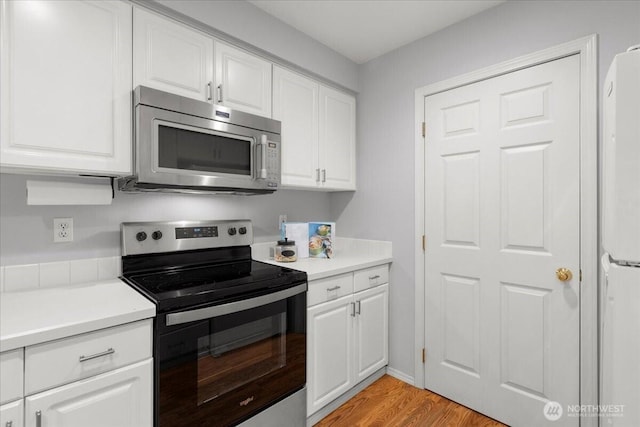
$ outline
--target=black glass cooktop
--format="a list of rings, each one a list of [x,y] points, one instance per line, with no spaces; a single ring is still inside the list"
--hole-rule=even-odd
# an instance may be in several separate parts
[[[301,282],[306,282],[306,273],[249,259],[223,263],[214,263],[206,265],[161,268],[156,270],[125,273],[123,279],[156,303],[158,311],[161,312],[177,308],[191,307],[212,302],[225,302],[272,291],[276,288],[285,288]]]

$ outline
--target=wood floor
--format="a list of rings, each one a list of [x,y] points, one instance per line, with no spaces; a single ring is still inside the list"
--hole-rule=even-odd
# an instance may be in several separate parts
[[[496,421],[429,391],[416,388],[386,374],[315,425],[319,427],[374,426],[386,427],[397,426],[460,426],[495,427],[504,425]]]

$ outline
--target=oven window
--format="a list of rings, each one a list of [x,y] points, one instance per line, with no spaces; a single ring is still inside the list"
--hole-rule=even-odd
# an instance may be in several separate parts
[[[160,167],[175,169],[246,175],[251,175],[251,141],[218,135],[162,125],[158,125],[158,162]]]
[[[156,344],[159,373],[157,404],[159,427],[190,426],[224,426],[235,425],[305,386],[306,378],[306,291],[282,300],[232,313],[165,328],[159,333]]]
[[[240,316],[231,316],[212,322],[210,335],[198,339],[198,405],[206,403],[218,397],[241,387],[284,367],[286,363],[286,338],[287,328],[285,311],[252,321],[248,321]]]

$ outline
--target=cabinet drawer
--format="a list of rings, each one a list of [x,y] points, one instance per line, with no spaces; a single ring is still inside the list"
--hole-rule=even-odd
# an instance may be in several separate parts
[[[25,351],[25,393],[28,395],[80,379],[89,377],[151,357],[152,351],[152,332],[151,319],[141,321],[118,326],[38,345],[27,347]]]
[[[387,264],[379,266],[357,271],[354,274],[354,286],[355,292],[361,291],[381,284],[388,283],[389,279],[389,273],[388,266]]]
[[[21,427],[25,424],[23,423],[24,405],[24,401],[21,397],[19,400],[0,406],[0,426]]]
[[[17,349],[9,351],[0,354],[0,372],[2,379],[0,382],[0,405],[23,397],[24,354],[23,349]]]
[[[324,302],[336,299],[353,293],[353,273],[348,273],[346,274],[340,275],[318,280],[314,280],[309,283],[307,298],[307,306],[309,307]]]

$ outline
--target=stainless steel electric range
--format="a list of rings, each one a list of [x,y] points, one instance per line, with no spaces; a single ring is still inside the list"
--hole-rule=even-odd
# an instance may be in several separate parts
[[[140,222],[122,224],[122,279],[156,304],[157,312],[154,329],[155,385],[155,424],[162,427],[252,425],[297,426],[306,425],[306,303],[307,273],[252,260],[250,245],[254,239],[250,220],[223,221]]]

